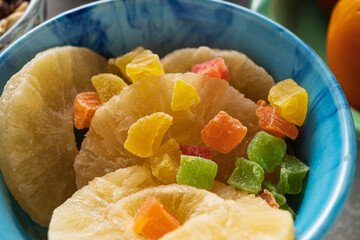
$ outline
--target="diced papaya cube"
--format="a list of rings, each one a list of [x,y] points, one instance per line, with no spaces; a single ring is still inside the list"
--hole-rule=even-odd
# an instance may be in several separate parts
[[[270,89],[268,99],[271,105],[275,107],[283,118],[292,123],[296,124],[298,126],[302,126],[304,121],[306,117],[308,100],[308,95],[305,89],[299,86],[294,80],[290,79],[285,80],[280,82]]]
[[[200,98],[196,91],[194,87],[182,80],[177,80],[174,87],[172,99],[171,104],[171,108],[174,112],[175,111],[185,110],[199,103],[200,102]]]
[[[173,139],[168,140],[164,145],[160,147],[158,151],[150,158],[150,162],[153,175],[160,181],[166,184],[175,183],[176,181],[176,175],[179,169],[181,152],[179,148],[179,144]]]
[[[144,47],[138,47],[123,55],[116,58],[115,61],[116,66],[118,67],[122,74],[124,76],[128,78],[129,81],[130,79],[126,73],[126,68],[127,64],[131,63],[134,59],[137,56],[146,49],[142,48]]]
[[[183,155],[197,156],[200,157],[205,158],[211,160],[211,150],[207,148],[199,146],[189,145],[180,145],[180,149]]]
[[[159,148],[164,135],[172,123],[173,117],[165,113],[161,112],[157,112],[139,119],[135,123],[131,125],[128,131],[128,135],[126,140],[124,144],[125,149],[126,149],[133,154],[139,157],[145,158],[150,157],[154,154],[155,151]]]
[[[114,95],[118,95],[126,86],[128,86],[124,81],[124,80],[117,76],[113,74],[107,73],[104,73],[93,76],[91,80],[93,85],[98,93],[102,103],[104,104],[106,102],[111,99]]]
[[[76,97],[74,103],[74,124],[77,129],[81,129],[88,128],[93,117],[97,109],[102,105],[99,97],[98,93],[94,92],[82,92],[84,93],[79,93]]]
[[[163,205],[153,197],[148,197],[144,203],[139,209],[134,218],[134,226],[133,228],[135,232],[140,234],[144,236],[145,238],[150,239],[158,239],[170,232],[178,228],[179,226],[179,222],[176,217],[174,213],[171,212],[167,207]]]
[[[241,124],[240,120],[233,118],[224,111],[220,111],[213,119],[209,121],[207,125],[202,129],[201,133],[202,139],[206,145],[219,152],[225,154],[229,152],[233,149],[242,141],[245,136],[247,132],[247,128]]]
[[[193,66],[191,72],[212,77],[223,79],[227,81],[229,81],[229,72],[227,66],[226,66],[223,58],[215,58],[213,60]]]
[[[126,65],[126,74],[130,79],[133,83],[147,76],[151,76],[162,75],[164,74],[164,71],[160,62],[159,56],[157,54],[153,54],[150,50],[144,50],[144,51],[137,55],[131,62]]]
[[[295,124],[289,122],[280,115],[275,107],[269,105],[267,106],[260,106],[256,111],[256,115],[258,116],[259,120],[259,126],[263,129],[268,131],[271,133],[276,133],[275,135],[278,137],[287,136],[293,140],[297,138],[298,134],[298,130]]]

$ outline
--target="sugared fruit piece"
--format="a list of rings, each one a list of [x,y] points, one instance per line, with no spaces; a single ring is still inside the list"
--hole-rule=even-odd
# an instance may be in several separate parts
[[[185,110],[193,106],[194,106],[200,102],[200,98],[196,91],[194,87],[182,80],[177,80],[174,87],[172,99],[171,104],[171,109],[172,111],[176,111]]]
[[[261,185],[264,179],[264,171],[260,165],[255,162],[253,162],[241,157],[236,160],[235,164],[235,168],[232,174],[228,180],[228,184],[236,188],[236,189],[256,194],[261,190]]]
[[[183,155],[197,156],[200,157],[205,158],[211,160],[211,150],[207,148],[198,146],[190,145],[180,145],[180,149]]]
[[[269,190],[272,194],[274,197],[276,201],[280,206],[285,204],[286,203],[286,199],[284,195],[277,189],[276,185],[271,182],[267,181],[264,181],[263,186],[263,188]]]
[[[224,154],[228,153],[238,145],[242,140],[245,136],[247,132],[247,128],[241,124],[240,120],[233,118],[224,111],[220,111],[213,119],[209,121],[207,125],[202,129],[201,134],[202,139],[206,145],[219,152]]]
[[[262,193],[261,193],[258,195],[268,203],[270,207],[277,209],[279,208],[279,205],[273,195],[269,190],[265,189],[264,189]]]
[[[263,131],[257,133],[248,146],[247,153],[250,160],[258,163],[266,172],[270,173],[275,170],[276,166],[280,165],[284,156],[286,152],[286,145],[285,141],[281,138],[273,136]]]
[[[129,81],[130,79],[126,73],[126,68],[127,64],[131,63],[134,59],[137,56],[145,50],[143,47],[138,47],[123,55],[116,58],[115,61],[116,66],[119,68],[123,76],[127,77],[128,79]]]
[[[211,190],[213,186],[217,171],[218,167],[216,163],[210,160],[204,158],[185,155],[181,156],[180,168],[177,175],[176,179],[178,184],[191,186],[201,189]]]
[[[261,105],[256,111],[256,115],[258,116],[259,120],[259,126],[263,129],[276,134],[275,136],[283,136],[283,135],[287,136],[293,140],[297,138],[298,134],[298,130],[295,124],[289,122],[281,116],[278,112],[276,108],[269,105],[265,106]]]
[[[179,226],[179,222],[176,217],[167,207],[163,205],[153,197],[148,197],[144,203],[140,208],[136,214],[134,220],[134,231],[142,235],[147,239],[156,240],[160,238],[166,234],[178,228]]]
[[[196,65],[192,67],[191,72],[212,77],[223,79],[227,81],[229,81],[229,72],[227,66],[226,66],[223,58],[215,58],[213,60],[199,64]]]
[[[164,71],[160,62],[159,57],[157,54],[153,54],[150,50],[144,50],[133,59],[130,63],[126,65],[126,74],[130,79],[133,83],[147,76],[152,76],[163,75]]]
[[[117,76],[113,74],[107,73],[103,73],[92,77],[91,81],[96,90],[99,95],[100,99],[103,104],[109,100],[115,95],[117,95],[127,86],[128,86],[124,81],[124,80]]]
[[[308,95],[305,89],[299,86],[294,80],[290,79],[285,80],[280,82],[270,89],[268,99],[272,106],[276,107],[281,116],[285,118],[286,120],[299,126],[302,126],[306,116],[307,111],[308,99]]]
[[[102,105],[99,97],[98,93],[94,92],[82,92],[84,93],[79,93],[76,97],[74,103],[74,124],[77,129],[81,129],[88,128],[93,117],[97,109]]]
[[[124,146],[128,151],[137,156],[142,158],[151,157],[154,153],[159,147],[164,135],[172,123],[173,118],[169,115],[162,112],[157,112],[139,119],[135,123],[131,125],[128,131],[128,135],[126,140]]]
[[[292,194],[297,194],[301,192],[304,178],[309,169],[309,167],[307,166],[298,159],[296,157],[289,155],[285,155],[284,159],[280,167],[280,178],[277,187],[279,190],[285,193]]]
[[[173,138],[168,140],[164,145],[160,147],[158,151],[150,158],[150,162],[153,175],[160,181],[166,184],[175,183],[176,181],[176,175],[179,169],[180,163],[179,165],[181,153],[179,145]]]

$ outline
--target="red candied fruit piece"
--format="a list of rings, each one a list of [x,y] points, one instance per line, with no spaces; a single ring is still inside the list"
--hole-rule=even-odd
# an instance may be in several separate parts
[[[94,92],[82,92],[77,95],[74,102],[74,124],[77,129],[81,129],[88,128],[93,117],[97,109],[102,105],[99,97],[98,93]]]
[[[247,132],[247,128],[241,124],[240,120],[233,118],[224,111],[220,111],[213,119],[209,121],[207,125],[202,129],[201,134],[203,140],[206,145],[219,152],[224,154],[228,153],[238,145],[242,141],[245,136]]]
[[[289,122],[280,115],[276,109],[276,108],[266,104],[267,103],[263,100],[259,100],[256,104],[260,107],[256,110],[256,115],[258,116],[259,120],[259,126],[263,129],[268,131],[272,134],[277,137],[280,137],[287,136],[293,140],[297,138],[298,134],[298,130],[295,124]]]
[[[198,146],[190,145],[180,145],[180,149],[183,155],[187,155],[200,157],[205,158],[211,160],[211,150],[207,148]]]
[[[226,66],[223,58],[215,58],[213,60],[193,66],[191,72],[212,77],[223,79],[227,81],[229,81],[229,72],[227,66]]]

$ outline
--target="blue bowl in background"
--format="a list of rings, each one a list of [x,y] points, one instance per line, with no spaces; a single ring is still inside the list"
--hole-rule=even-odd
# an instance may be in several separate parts
[[[227,49],[235,49],[243,52],[259,65],[263,67],[278,81],[288,78],[292,78],[308,91],[309,97],[308,115],[298,138],[291,146],[297,156],[311,167],[302,193],[290,199],[290,205],[296,210],[295,233],[297,239],[320,239],[324,237],[335,221],[342,209],[350,189],[354,175],[356,159],[356,140],[353,122],[348,104],[336,80],[322,60],[302,41],[283,27],[269,19],[237,5],[222,1],[208,0],[106,0],[86,5],[64,13],[40,25],[19,39],[0,54],[0,86],[1,92],[9,78],[39,52],[52,47],[66,45],[85,46],[107,57],[118,56],[140,45],[162,56],[176,48],[205,46]],[[0,184],[0,239],[33,239],[46,238],[46,230],[31,221],[8,192],[1,177]]]

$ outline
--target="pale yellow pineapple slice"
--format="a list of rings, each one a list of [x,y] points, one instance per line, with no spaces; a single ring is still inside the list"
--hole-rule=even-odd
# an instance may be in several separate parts
[[[244,54],[238,51],[230,50],[211,49],[207,47],[200,47],[198,48],[186,48],[173,51],[175,52],[170,53],[163,58],[161,60],[165,73],[179,73],[190,72],[192,67],[197,64],[209,61],[215,58],[220,57],[224,59],[225,63],[229,70],[230,84],[232,86],[241,92],[245,94],[246,97],[256,101],[260,99],[267,99],[269,90],[274,84],[273,78],[261,67],[257,65],[249,58]]]
[[[90,81],[91,76],[106,71],[106,60],[101,56],[85,48],[71,47],[60,47],[45,51],[39,54],[8,81],[1,97],[0,112],[0,164],[3,175],[9,189],[15,198],[34,221],[44,226],[48,225],[53,209],[62,203],[76,191],[74,169],[73,164],[77,151],[73,129],[73,105],[76,93],[94,90]]]
[[[114,97],[97,110],[88,133],[82,145],[81,150],[75,160],[76,179],[78,187],[86,185],[88,181],[120,168],[144,163],[146,160],[137,157],[124,149],[124,145],[129,127],[140,118],[158,112],[163,112],[173,117],[173,122],[163,139],[164,143],[170,138],[174,138],[178,144],[204,146],[200,134],[202,129],[219,111],[224,110],[233,117],[241,121],[248,129],[248,134],[236,148],[228,154],[223,155],[213,152],[213,160],[219,165],[218,178],[225,183],[233,170],[236,157],[246,156],[246,148],[251,139],[260,129],[257,124],[258,120],[255,111],[257,107],[255,103],[245,97],[223,80],[191,73],[184,74],[167,74],[160,76],[153,76],[145,78],[131,85],[122,91],[120,95]],[[171,103],[174,85],[178,79],[183,80],[194,88],[202,101],[188,110],[177,111],[171,111]]]
[[[208,191],[186,186],[174,184],[162,186],[155,186],[151,181],[151,173],[144,167],[131,167],[125,169],[121,169],[111,174],[111,181],[107,174],[102,178],[97,178],[88,185],[81,189],[62,205],[55,210],[51,222],[48,235],[50,240],[65,239],[130,239],[145,239],[133,231],[134,217],[137,211],[147,198],[152,196],[172,211],[179,221],[181,227],[165,235],[162,239],[237,239],[262,239],[293,239],[293,221],[291,216],[287,211],[270,208],[264,200],[253,195],[243,196],[248,200],[242,201],[225,200]],[[141,178],[135,184],[129,184],[138,178],[130,174],[141,174]],[[116,193],[124,193],[121,198]],[[141,190],[146,185],[150,187]],[[126,180],[127,184],[121,182]]]

